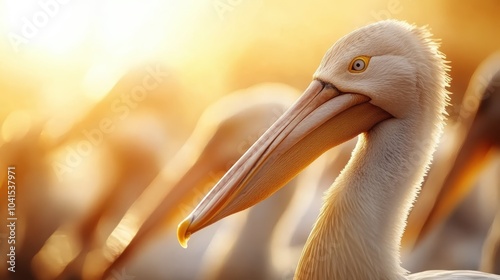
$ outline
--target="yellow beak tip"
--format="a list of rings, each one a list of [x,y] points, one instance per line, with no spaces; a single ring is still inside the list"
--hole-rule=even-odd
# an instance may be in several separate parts
[[[191,234],[188,232],[187,231],[188,228],[191,223],[190,221],[190,217],[189,217],[185,219],[178,225],[177,232],[177,237],[180,244],[183,248],[187,248],[187,244]]]

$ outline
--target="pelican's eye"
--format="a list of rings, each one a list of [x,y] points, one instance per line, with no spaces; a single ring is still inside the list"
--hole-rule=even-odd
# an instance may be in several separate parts
[[[370,57],[368,56],[358,56],[352,60],[349,67],[349,71],[353,73],[360,73],[366,70],[370,60]]]

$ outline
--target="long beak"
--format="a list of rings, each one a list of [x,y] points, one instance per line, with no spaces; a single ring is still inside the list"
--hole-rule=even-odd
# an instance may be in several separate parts
[[[352,93],[342,93],[332,85],[314,80],[302,95],[255,143],[233,166],[203,199],[191,214],[178,225],[178,239],[182,247],[187,247],[187,242],[191,234],[227,216],[250,207],[267,198],[283,186],[321,154],[327,150],[360,134],[369,130],[378,123],[391,117],[389,113],[369,103],[370,99],[363,95]]]

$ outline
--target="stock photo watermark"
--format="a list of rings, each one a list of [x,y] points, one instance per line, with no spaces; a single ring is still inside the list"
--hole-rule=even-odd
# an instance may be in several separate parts
[[[369,13],[374,20],[375,21],[371,22],[368,23],[372,23],[376,21],[380,21],[390,19],[394,17],[396,15],[403,11],[403,7],[400,0],[389,0],[387,3],[385,8],[377,10],[373,10]]]
[[[20,25],[18,31],[12,31],[7,34],[10,43],[15,52],[19,52],[21,47],[28,44],[32,40],[39,35],[42,29],[47,27],[53,19],[59,15],[62,7],[70,2],[72,0],[41,0],[37,2],[37,9],[29,16],[24,16],[20,18]]]
[[[227,14],[231,12],[243,2],[245,0],[216,0],[212,2],[213,7],[217,14],[220,19],[223,20],[226,18]]]
[[[327,243],[321,248],[320,249],[315,256],[312,257],[311,263],[315,263],[317,264],[329,261],[332,257],[334,255],[334,251],[338,249],[338,244],[334,243]],[[293,280],[295,277],[295,269],[291,269],[282,275],[281,279],[284,280]],[[313,275],[313,270],[316,268],[312,266],[305,266],[305,270],[301,272],[306,275],[311,276]]]
[[[206,178],[208,178],[208,182],[202,190],[196,188],[192,188],[191,203],[181,203],[178,207],[182,215],[187,215],[193,210],[195,205],[197,205],[210,190],[220,179],[253,144],[264,134],[266,130],[274,124],[285,111],[285,108],[279,109],[274,107],[270,118],[266,122],[262,124],[262,128],[246,135],[239,143],[234,145],[233,148],[235,151],[235,158],[228,160],[222,170],[216,171],[212,170],[206,174]],[[241,129],[245,129],[243,126]]]
[[[6,171],[7,173],[7,200],[5,204],[7,211],[6,226],[8,231],[6,235],[7,249],[7,262],[8,266],[7,268],[9,272],[16,272],[16,229],[17,225],[16,204],[16,166],[8,166]]]
[[[122,268],[120,272],[116,271],[118,270],[113,270],[111,273],[111,279],[116,280],[133,280],[137,277],[128,274],[125,269],[126,268]]]
[[[98,123],[97,127],[83,129],[81,132],[82,139],[75,144],[69,145],[65,147],[66,155],[62,161],[53,161],[52,166],[53,170],[60,181],[63,179],[64,174],[71,172],[81,164],[85,158],[91,154],[93,150],[104,142],[106,135],[113,133],[118,123],[123,121],[129,116],[132,111],[138,107],[141,102],[145,100],[150,92],[158,88],[163,81],[169,76],[169,73],[161,69],[160,65],[153,66],[149,66],[145,68],[145,74],[142,79],[141,83],[131,88],[130,91],[123,93],[112,101],[110,107],[111,116],[103,117]]]
[[[459,114],[458,121],[463,121],[469,119],[475,115],[483,100],[488,99],[496,90],[500,85],[500,78],[496,78],[500,75],[494,76],[494,73],[488,73],[480,76],[476,79],[476,83],[474,83],[470,93],[466,94],[461,104],[456,104],[453,108],[454,112]]]

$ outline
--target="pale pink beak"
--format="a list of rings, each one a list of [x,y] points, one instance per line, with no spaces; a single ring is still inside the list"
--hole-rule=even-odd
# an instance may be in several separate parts
[[[354,93],[343,93],[330,84],[314,80],[302,95],[257,141],[233,166],[202,200],[192,213],[181,222],[178,227],[178,239],[182,247],[187,247],[187,242],[191,234],[227,216],[250,207],[265,199],[281,188],[297,174],[325,151],[350,139],[361,133],[369,130],[378,123],[391,117],[389,113],[370,103],[370,99],[366,96]]]

